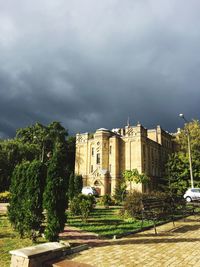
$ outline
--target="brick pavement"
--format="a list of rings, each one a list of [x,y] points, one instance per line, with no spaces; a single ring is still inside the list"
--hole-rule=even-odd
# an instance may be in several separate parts
[[[96,267],[144,267],[148,266],[161,267],[185,267],[191,266],[200,267],[200,218],[198,217],[191,216],[184,221],[183,219],[175,223],[176,227],[172,229],[172,223],[170,223],[157,227],[158,235],[155,235],[153,229],[135,234],[129,237],[113,240],[102,240],[98,239],[98,236],[93,233],[87,233],[71,227],[66,227],[64,232],[60,235],[65,239],[71,243],[86,243],[90,245],[90,249],[68,256],[67,258],[75,262],[86,263]],[[6,205],[2,204],[0,207],[0,212],[6,212]]]
[[[170,223],[157,227],[158,235],[155,235],[153,229],[139,233],[133,235],[125,238],[96,243],[96,246],[84,251],[68,256],[68,259],[82,263],[87,263],[93,266],[100,267],[123,267],[136,266],[141,267],[146,266],[163,267],[171,266],[173,267],[200,266],[200,223],[199,218],[191,216],[185,220],[176,221],[176,227],[172,229],[172,223]]]

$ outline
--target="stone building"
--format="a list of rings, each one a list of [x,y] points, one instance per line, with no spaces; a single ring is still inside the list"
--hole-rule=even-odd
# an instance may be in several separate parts
[[[117,186],[122,178],[122,172],[125,170],[131,170],[136,168],[140,173],[145,173],[151,178],[148,187],[141,184],[134,185],[136,190],[143,191],[148,191],[156,188],[163,174],[163,170],[167,157],[173,150],[173,136],[165,131],[159,126],[155,129],[146,130],[140,123],[135,126],[127,126],[124,128],[114,129],[111,131],[104,128],[97,129],[94,134],[86,133],[76,135],[76,150],[75,173],[83,176],[83,184],[86,185],[95,187],[102,196],[107,193],[113,195]]]

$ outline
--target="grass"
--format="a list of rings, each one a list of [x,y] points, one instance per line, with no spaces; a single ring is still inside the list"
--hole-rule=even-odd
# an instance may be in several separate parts
[[[69,212],[68,215],[68,224],[86,231],[93,232],[97,234],[102,237],[109,238],[113,237],[115,235],[120,235],[135,231],[141,229],[141,221],[137,220],[130,219],[124,220],[120,217],[119,212],[119,208],[111,208],[107,209],[99,208],[95,208],[93,212],[90,215],[87,221],[88,222],[82,222],[81,218],[78,216],[71,216]],[[150,222],[145,221],[143,227],[152,225],[152,223]]]
[[[106,238],[111,238],[115,235],[121,235],[141,229],[141,221],[137,220],[130,219],[123,220],[119,214],[120,208],[111,208],[107,209],[103,208],[95,208],[88,218],[87,222],[83,222],[79,216],[72,216],[68,212],[68,218],[67,223],[72,226],[74,226],[83,230],[96,233],[101,237]],[[27,238],[21,239],[20,238],[17,232],[14,231],[9,222],[6,214],[0,213],[0,267],[6,267],[10,266],[11,255],[9,253],[10,250],[14,250],[20,248],[34,245],[31,240]],[[143,227],[148,226],[152,226],[152,222],[145,221]],[[36,244],[46,242],[41,237]]]
[[[19,249],[20,248],[34,245],[31,240],[27,238],[21,240],[17,232],[13,231],[13,229],[10,224],[8,220],[7,215],[5,214],[0,213],[0,260],[0,266],[3,267],[9,267],[10,265],[11,256],[9,253],[10,249],[11,250]],[[44,239],[38,239],[37,245],[39,243],[45,242]]]

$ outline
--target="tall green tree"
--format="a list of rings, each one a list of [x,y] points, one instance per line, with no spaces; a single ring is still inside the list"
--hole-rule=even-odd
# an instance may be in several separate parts
[[[9,164],[8,162],[6,152],[1,149],[1,145],[0,148],[0,192],[7,191],[9,187],[10,183],[10,177]]]
[[[51,155],[54,148],[54,144],[59,141],[65,148],[67,156],[67,160],[66,165],[70,174],[74,170],[75,152],[75,137],[68,137],[68,131],[58,122],[53,122],[46,126],[39,123],[23,128],[17,130],[15,139],[5,140],[0,140],[0,191],[9,190],[11,180],[11,176],[15,166],[23,161],[31,161],[37,159],[45,163],[47,163]]]
[[[23,161],[32,161],[36,156],[39,152],[39,151],[36,145],[24,143],[19,140],[15,138],[14,139],[6,140],[2,140],[0,143],[0,179],[1,183],[0,190],[1,191],[9,190],[9,188],[11,181],[11,176],[14,169],[16,165],[21,163]]]
[[[45,234],[46,238],[50,241],[54,241],[58,240],[59,231],[63,231],[66,220],[65,212],[67,205],[67,194],[68,180],[66,168],[66,151],[63,146],[61,142],[56,142],[52,157],[49,162],[48,166],[46,186],[44,196],[44,207],[47,212],[47,225],[45,230]]]
[[[75,153],[76,141],[76,137],[72,136],[69,136],[67,139],[67,167],[68,171],[70,174],[74,172],[75,164]]]
[[[168,161],[166,165],[166,174],[167,172],[166,178],[168,189],[173,193],[182,195],[188,187],[191,187],[191,183],[189,166],[188,143],[188,134],[190,135],[191,151],[192,164],[194,183],[195,188],[200,186],[200,124],[198,120],[194,120],[184,125],[186,126],[177,134],[176,139],[177,144],[178,144],[176,152],[170,156]]]
[[[22,162],[22,163],[16,166],[13,173],[12,177],[12,181],[10,189],[11,195],[10,204],[8,207],[8,214],[10,222],[19,233],[22,238],[25,234],[24,219],[26,215],[26,203],[25,205],[26,200],[27,180],[28,178],[27,171],[29,167],[29,162]]]
[[[74,192],[75,196],[76,196],[81,193],[83,185],[83,179],[82,175],[75,175],[74,180]]]
[[[27,180],[26,187],[26,192],[25,207],[26,213],[24,219],[24,227],[28,236],[34,241],[36,240],[38,234],[41,230],[42,224],[44,218],[43,213],[43,194],[45,185],[46,175],[46,167],[41,161],[35,160],[29,164],[27,171],[28,180],[27,178],[26,182]]]
[[[11,197],[10,204],[8,208],[8,213],[10,221],[14,227],[19,233],[21,237],[26,236],[30,237],[34,242],[37,236],[37,233],[41,228],[43,217],[43,206],[42,208],[43,200],[43,194],[45,182],[45,178],[46,172],[43,163],[35,160],[31,162],[23,162],[16,166],[12,176],[11,191]]]
[[[73,199],[75,195],[74,188],[74,173],[71,173],[69,178],[69,182],[68,191],[69,200],[72,200]]]

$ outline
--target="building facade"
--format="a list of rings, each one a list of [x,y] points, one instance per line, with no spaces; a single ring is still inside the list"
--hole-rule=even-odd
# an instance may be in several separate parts
[[[173,136],[165,131],[159,126],[155,129],[148,130],[138,123],[136,126],[126,126],[125,128],[113,129],[112,131],[102,128],[98,129],[94,134],[85,133],[76,135],[76,148],[75,173],[83,176],[83,182],[84,186],[92,186],[96,188],[100,195],[109,194],[113,195],[122,178],[122,174],[124,170],[138,169],[139,173],[144,173],[151,179],[148,187],[141,184],[134,185],[135,189],[144,192],[156,189],[157,185],[162,177],[165,163],[168,156],[173,150],[174,147]]]

